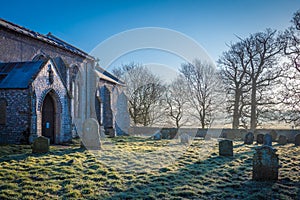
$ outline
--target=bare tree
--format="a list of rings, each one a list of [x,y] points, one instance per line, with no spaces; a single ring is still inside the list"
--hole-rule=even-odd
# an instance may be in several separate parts
[[[246,71],[247,67],[249,67],[250,61],[247,56],[246,53],[243,42],[238,42],[234,44],[231,44],[228,51],[224,52],[222,57],[218,61],[219,66],[221,71],[222,78],[224,82],[227,93],[228,103],[227,111],[232,115],[232,128],[237,129],[240,125],[240,120],[242,116],[245,103],[244,102],[245,93],[249,92],[249,87],[250,79]]]
[[[287,57],[289,61],[287,63],[288,69],[286,74],[286,78],[283,82],[283,86],[281,91],[282,105],[282,109],[279,111],[280,119],[288,123],[292,123],[298,127],[300,124],[300,88],[300,49],[300,9],[294,15],[291,21],[292,25],[282,34],[282,38],[285,43],[284,52]]]
[[[300,10],[298,10],[294,15],[291,21],[293,25],[287,29],[283,35],[282,36],[285,42],[285,45],[284,52],[290,59],[295,68],[300,72]]]
[[[145,126],[152,125],[158,121],[163,116],[162,103],[162,98],[165,91],[165,87],[159,77],[155,75],[144,66],[139,64],[131,63],[132,64],[122,66],[121,68],[113,70],[113,73],[124,81],[126,85],[125,93],[127,96],[129,104],[129,111],[132,121],[134,125],[141,125]]]
[[[250,35],[248,38],[244,39],[239,38],[239,42],[231,46],[229,51],[224,53],[223,57],[219,60],[219,64],[223,67],[222,73],[226,83],[228,91],[233,93],[232,97],[230,98],[233,109],[233,128],[237,128],[239,123],[238,118],[240,118],[243,126],[247,126],[248,118],[252,130],[256,129],[259,117],[268,116],[267,113],[270,109],[270,106],[280,103],[274,97],[275,94],[270,91],[273,91],[275,86],[279,84],[279,79],[282,75],[283,70],[279,65],[279,56],[283,49],[284,45],[280,37],[277,37],[276,31],[268,29],[264,32],[260,32]]]
[[[186,93],[186,84],[183,79],[183,78],[179,76],[169,85],[166,93],[166,97],[165,99],[167,104],[167,108],[166,109],[167,115],[174,123],[177,128],[179,128],[187,122],[183,119],[185,110],[185,106],[187,102]]]
[[[214,113],[217,109],[218,91],[220,87],[221,83],[215,68],[208,64],[203,63],[199,60],[195,60],[193,64],[190,63],[182,65],[180,71],[186,83],[187,87],[187,100],[192,111],[190,114],[200,121],[201,127],[203,128],[207,127],[213,122],[214,118]]]
[[[272,104],[276,104],[272,98],[266,98],[269,96],[262,92],[267,88],[271,87],[275,84],[278,78],[282,76],[283,69],[278,65],[279,58],[278,56],[283,49],[283,44],[281,40],[280,41],[276,34],[276,31],[268,29],[264,32],[260,32],[254,34],[242,41],[245,46],[246,54],[249,60],[249,67],[247,67],[246,72],[251,80],[251,95],[250,100],[251,104],[250,123],[250,127],[252,130],[256,129],[257,125],[258,114],[257,110],[258,106],[263,106]],[[261,92],[260,96],[257,92]]]

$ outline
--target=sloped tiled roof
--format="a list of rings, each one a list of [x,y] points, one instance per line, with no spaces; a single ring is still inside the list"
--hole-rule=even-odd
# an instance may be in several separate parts
[[[0,18],[0,26],[4,27],[8,29],[30,37],[50,44],[64,49],[71,52],[90,59],[94,60],[94,58],[87,53],[60,39],[49,33],[46,35],[44,35],[34,31],[28,29],[13,23],[12,23]]]
[[[97,65],[95,69],[96,69],[96,72],[100,78],[107,81],[112,83],[121,85],[125,85],[126,84],[115,76],[110,73],[99,66]]]
[[[29,62],[18,62],[4,63],[0,63],[0,89],[23,89],[28,88],[29,84],[33,81],[33,79],[35,76],[41,69],[46,63],[48,61],[33,61]]]

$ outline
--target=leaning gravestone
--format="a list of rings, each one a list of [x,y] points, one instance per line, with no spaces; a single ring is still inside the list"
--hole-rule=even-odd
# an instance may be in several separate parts
[[[83,125],[83,133],[81,137],[82,142],[86,149],[91,150],[100,150],[101,148],[101,143],[100,139],[99,126],[97,120],[94,119],[94,118],[90,118],[86,120],[85,121]]]
[[[219,155],[222,156],[233,156],[233,142],[230,140],[221,140],[219,143]]]
[[[253,164],[252,179],[258,181],[265,181],[278,180],[278,175],[279,161],[278,156],[276,153],[276,149],[273,148],[269,146],[264,145],[259,147],[255,149],[256,151],[253,157]]]
[[[296,146],[300,146],[300,134],[297,134],[295,137],[295,144]]]
[[[264,134],[264,139],[263,144],[268,146],[272,146],[272,136],[270,134],[266,134],[265,136]]]
[[[284,135],[280,135],[278,140],[278,144],[283,145],[287,144],[287,137]]]
[[[49,152],[50,140],[49,138],[42,136],[39,137],[33,141],[32,148],[32,153],[45,153]]]
[[[253,144],[254,138],[254,134],[252,132],[248,132],[246,135],[244,140],[244,144]]]
[[[257,137],[257,144],[263,144],[264,140],[264,135],[262,134],[258,134]]]

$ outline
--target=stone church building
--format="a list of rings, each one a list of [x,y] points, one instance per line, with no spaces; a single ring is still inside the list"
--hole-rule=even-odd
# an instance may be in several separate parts
[[[70,141],[81,129],[82,124],[84,120],[92,117],[97,119],[101,127],[103,127],[106,133],[115,134],[123,134],[127,132],[126,129],[129,125],[127,114],[127,99],[122,91],[123,83],[111,74],[96,65],[95,58],[75,47],[54,36],[50,33],[43,35],[2,19],[0,19],[0,143],[20,143],[25,140],[33,141],[33,139],[39,136],[44,136],[50,138],[50,142],[56,144]],[[98,70],[95,71],[96,66]]]

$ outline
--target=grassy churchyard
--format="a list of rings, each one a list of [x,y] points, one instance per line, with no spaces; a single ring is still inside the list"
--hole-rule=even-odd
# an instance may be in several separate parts
[[[30,145],[20,145],[0,146],[0,199],[300,199],[300,147],[293,144],[279,145],[275,142],[272,146],[278,150],[280,166],[279,171],[279,180],[275,182],[258,182],[252,181],[252,159],[256,145],[244,145],[242,141],[234,141],[234,157],[221,157],[218,153],[218,141],[197,139],[189,146],[182,145],[176,140],[153,140],[145,138],[131,137],[117,137],[103,142],[103,151],[86,151],[80,148],[79,140],[75,140],[71,145],[63,146],[51,146],[48,154],[32,154]]]

